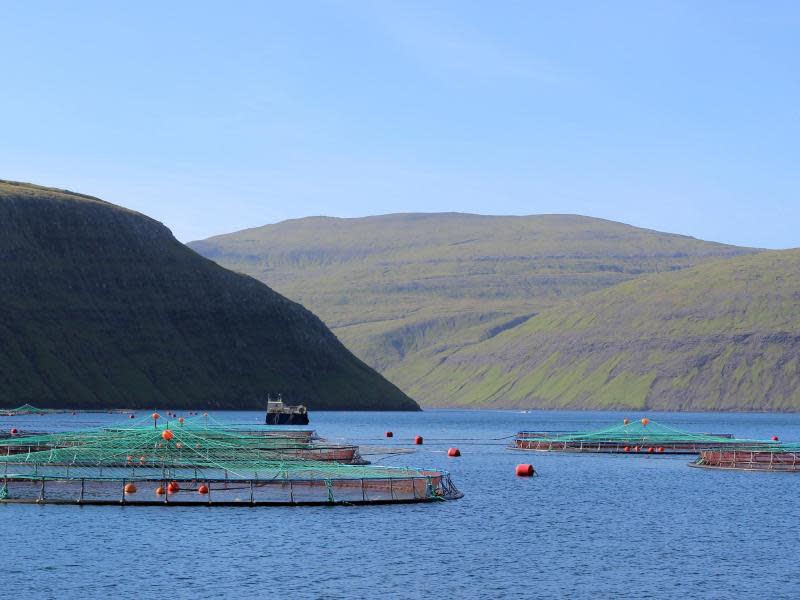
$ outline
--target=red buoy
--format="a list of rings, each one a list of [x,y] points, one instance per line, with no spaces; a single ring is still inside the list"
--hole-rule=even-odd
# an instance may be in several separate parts
[[[779,441],[779,440],[778,436],[774,435],[771,437],[772,441]]]
[[[156,488],[155,493],[156,495],[161,496],[165,495],[165,491],[163,487],[161,486],[160,486]]]
[[[199,494],[204,495],[208,494],[209,493],[209,489],[207,485],[203,484],[199,486],[198,490],[197,490]]]
[[[627,453],[628,452],[630,452],[630,448],[629,446],[625,446],[623,449],[623,451]]]
[[[183,417],[180,417],[178,420],[179,424],[183,424],[185,420]]]
[[[16,435],[18,433],[18,429],[17,428],[13,428],[10,430],[10,434],[12,435]]]
[[[165,441],[169,441],[173,439],[174,435],[172,431],[168,429],[167,429],[162,432],[161,436]]]
[[[662,447],[658,447],[657,451],[660,453],[663,453],[664,452],[664,448]]]
[[[175,481],[173,481],[168,484],[167,489],[168,494],[175,494],[180,491],[180,487],[179,484]]]
[[[630,421],[628,421],[630,420],[626,418],[622,420],[624,425],[628,425]]]
[[[649,419],[647,418],[643,418],[641,421],[641,422],[643,426],[647,426],[649,422]]]
[[[532,477],[535,471],[531,464],[518,464],[516,467],[516,476],[521,477]]]
[[[654,452],[654,448],[652,447],[648,447],[647,451],[648,453],[652,453]]]
[[[418,435],[414,438],[414,443],[417,445],[422,445],[423,443],[423,437]]]
[[[129,483],[124,486],[124,493],[127,495],[132,494],[136,494],[137,490],[136,486],[132,483]]]
[[[457,457],[461,456],[460,450],[457,448],[449,448],[447,453],[449,457]]]
[[[385,433],[385,437],[388,438],[392,438],[393,436],[393,432],[391,431],[386,431]]]
[[[151,416],[153,420],[158,420],[160,417],[160,415],[156,412],[154,412]]]

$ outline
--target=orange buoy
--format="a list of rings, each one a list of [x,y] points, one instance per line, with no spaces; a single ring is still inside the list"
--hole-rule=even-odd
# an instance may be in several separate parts
[[[161,436],[165,441],[169,441],[173,439],[174,435],[172,431],[168,429],[167,429],[162,432]]]
[[[457,457],[461,456],[460,450],[457,448],[449,448],[447,454],[450,457]]]
[[[153,420],[158,420],[160,417],[160,415],[156,412],[154,412],[151,416]]]
[[[627,453],[628,452],[630,452],[630,448],[629,446],[625,446],[623,449],[623,451]]]
[[[648,447],[647,451],[648,453],[652,453],[654,452],[654,448],[652,447]]]
[[[13,428],[10,430],[10,434],[12,435],[16,435],[18,433],[18,429],[17,428]]]
[[[628,421],[630,420],[626,418],[622,420],[624,425],[628,425],[630,421]]]
[[[657,451],[660,453],[663,453],[664,451],[664,447],[658,447]]]
[[[645,418],[642,419],[641,422],[643,426],[647,426],[649,422],[649,419],[645,417]]]
[[[771,437],[772,441],[779,441],[779,440],[778,436],[774,435]]]
[[[165,495],[165,491],[163,487],[161,486],[160,486],[156,488],[155,493],[156,495],[161,496]]]
[[[209,489],[207,485],[203,484],[199,486],[198,490],[197,490],[199,494],[204,495],[208,494],[209,493]]]
[[[515,474],[519,477],[531,477],[536,472],[531,464],[517,464]]]
[[[385,433],[385,437],[388,438],[392,438],[393,436],[393,432],[391,431],[386,431]]]
[[[136,487],[133,483],[129,483],[124,486],[124,492],[126,495],[129,494],[134,494],[138,491]]]
[[[168,494],[175,494],[180,491],[180,487],[179,484],[175,481],[173,481],[168,484],[167,489]]]
[[[183,424],[185,420],[183,417],[180,417],[178,420],[179,424]]]
[[[423,437],[418,435],[414,438],[414,443],[417,445],[422,445],[423,443]]]

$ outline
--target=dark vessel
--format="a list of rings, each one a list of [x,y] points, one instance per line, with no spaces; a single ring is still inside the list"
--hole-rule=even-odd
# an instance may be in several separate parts
[[[308,411],[304,405],[290,406],[284,404],[280,395],[278,395],[278,400],[273,400],[268,395],[266,421],[266,425],[305,425],[309,423]]]

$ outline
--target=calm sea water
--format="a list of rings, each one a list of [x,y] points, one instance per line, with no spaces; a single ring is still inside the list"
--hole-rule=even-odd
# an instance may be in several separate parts
[[[0,590],[15,598],[431,598],[799,598],[800,590],[800,475],[689,469],[687,457],[574,455],[523,453],[508,450],[506,437],[521,429],[578,430],[599,428],[642,415],[602,412],[428,411],[422,413],[313,413],[312,426],[325,438],[385,446],[384,430],[396,433],[392,445],[408,447],[414,435],[424,435],[426,444],[412,454],[366,457],[378,464],[447,468],[466,497],[458,501],[435,504],[362,507],[296,508],[169,508],[38,506],[0,505]],[[800,440],[800,415],[649,413],[650,418],[685,430],[735,433],[739,437],[767,437],[777,433],[783,440]],[[0,419],[0,427],[66,428],[116,422],[119,416],[90,414]],[[261,413],[214,413],[219,420],[259,423]],[[514,477],[514,465],[532,461],[540,475],[529,480]],[[461,448],[461,458],[446,457],[449,445]]]

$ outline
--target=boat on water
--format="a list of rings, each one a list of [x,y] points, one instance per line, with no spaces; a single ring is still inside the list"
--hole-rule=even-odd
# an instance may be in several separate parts
[[[275,401],[268,394],[266,421],[266,425],[307,425],[309,422],[308,411],[305,405],[292,406],[284,404],[280,394]]]

